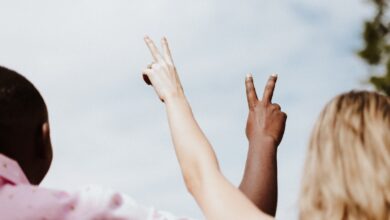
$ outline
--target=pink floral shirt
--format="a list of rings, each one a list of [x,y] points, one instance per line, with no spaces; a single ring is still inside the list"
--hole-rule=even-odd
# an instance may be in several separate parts
[[[152,208],[148,208],[138,205],[135,201],[128,197],[110,190],[106,190],[98,187],[87,187],[84,189],[73,193],[69,193],[64,191],[52,190],[31,185],[22,170],[16,162],[0,154],[0,219],[5,220],[82,220],[191,220],[188,218],[177,218],[170,214],[156,210]]]

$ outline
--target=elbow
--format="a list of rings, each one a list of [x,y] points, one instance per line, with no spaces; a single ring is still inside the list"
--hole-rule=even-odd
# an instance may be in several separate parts
[[[202,191],[207,190],[208,183],[214,179],[216,179],[215,178],[219,172],[218,168],[215,168],[215,169],[211,166],[202,165],[200,166],[193,166],[192,168],[188,169],[183,169],[183,176],[187,191],[192,195],[194,196],[198,195],[202,193]]]
[[[192,195],[194,195],[194,192],[197,187],[196,186],[191,178],[184,176],[184,180],[187,192],[191,194]]]
[[[207,186],[209,185],[210,181],[212,182],[216,177],[220,175],[219,166],[215,160],[211,160],[207,157],[196,156],[198,157],[192,157],[191,159],[184,162],[179,160],[183,177],[187,191],[195,197],[200,194],[205,190],[207,190]]]
[[[191,172],[187,172],[183,171],[183,176],[186,188],[189,193],[194,196],[195,195],[199,192],[202,187],[203,183],[202,176],[203,175],[198,172],[199,171],[193,170]]]

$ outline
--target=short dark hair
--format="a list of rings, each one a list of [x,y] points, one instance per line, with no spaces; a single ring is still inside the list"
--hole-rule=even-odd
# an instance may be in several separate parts
[[[19,147],[17,146],[7,146],[9,145],[13,145],[18,142],[17,138],[28,138],[23,136],[25,134],[32,134],[41,131],[42,124],[48,120],[46,105],[41,95],[31,82],[21,75],[14,71],[1,66],[0,67],[0,153],[7,155],[7,152],[12,152],[11,147]]]

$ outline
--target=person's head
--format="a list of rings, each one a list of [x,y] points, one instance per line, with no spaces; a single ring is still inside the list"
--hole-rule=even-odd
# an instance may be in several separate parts
[[[303,177],[302,188],[300,199],[300,219],[330,219],[334,220],[357,219],[390,219],[390,98],[374,92],[358,91],[353,91],[338,96],[325,106],[315,126],[309,144]]]
[[[52,158],[52,150],[50,140],[47,108],[42,97],[36,88],[26,78],[15,72],[6,68],[0,66],[0,153],[17,161],[25,173],[27,177],[32,184],[39,184],[46,174],[50,166]]]

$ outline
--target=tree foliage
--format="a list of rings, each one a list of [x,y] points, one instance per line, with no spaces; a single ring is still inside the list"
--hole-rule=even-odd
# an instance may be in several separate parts
[[[365,22],[365,27],[363,35],[365,46],[358,54],[365,62],[371,66],[379,68],[372,68],[379,72],[370,73],[372,74],[369,79],[369,82],[374,85],[377,90],[386,94],[390,96],[390,20],[388,10],[389,4],[389,0],[368,0],[376,6],[376,12],[374,16],[371,20]]]

